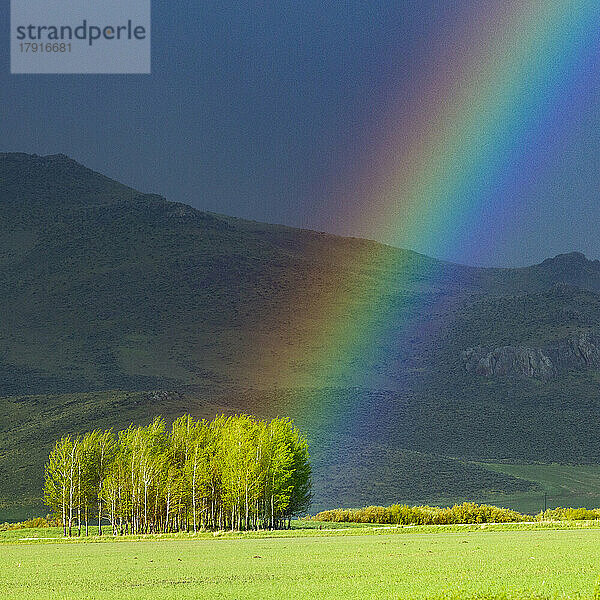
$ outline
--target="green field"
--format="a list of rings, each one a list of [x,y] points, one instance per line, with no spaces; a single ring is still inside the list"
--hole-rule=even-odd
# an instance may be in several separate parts
[[[14,599],[217,599],[348,598],[352,599],[499,598],[592,598],[600,570],[600,524],[559,524],[560,530],[542,525],[438,527],[393,530],[374,527],[360,527],[253,534],[182,536],[93,543],[27,539],[33,537],[54,537],[57,530],[22,530],[0,533],[0,597]]]
[[[523,478],[540,483],[541,487],[554,497],[571,497],[577,494],[600,498],[600,465],[581,465],[577,466],[556,464],[486,464],[485,466],[496,471]]]
[[[538,489],[533,491],[508,495],[491,495],[485,501],[516,509],[529,514],[535,514],[544,508],[544,491],[547,495],[546,500],[548,508],[563,507],[578,507],[595,508],[600,507],[600,465],[528,464],[486,463],[478,463],[483,467],[490,470],[537,483]]]

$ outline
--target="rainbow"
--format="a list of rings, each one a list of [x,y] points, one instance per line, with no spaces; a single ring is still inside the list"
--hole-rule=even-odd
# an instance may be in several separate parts
[[[451,39],[440,40],[431,50],[427,62],[433,66],[416,85],[414,97],[401,97],[376,124],[373,135],[380,140],[375,151],[362,158],[358,173],[336,173],[328,183],[333,201],[351,213],[350,230],[400,246],[438,255],[451,246],[463,245],[482,220],[497,221],[496,233],[501,236],[504,222],[512,217],[511,207],[495,203],[497,192],[518,184],[520,170],[527,167],[527,154],[548,144],[560,144],[562,129],[569,125],[561,119],[589,83],[589,65],[599,52],[600,4],[594,1],[536,0],[481,3]],[[386,358],[378,354],[387,335],[410,335],[412,318],[419,308],[410,298],[400,304],[394,298],[402,283],[402,270],[381,269],[383,257],[369,244],[356,251],[361,273],[371,273],[367,282],[354,272],[317,300],[321,307],[319,314],[311,314],[309,356],[290,361],[303,366],[280,375],[290,388],[311,388],[317,380],[331,386],[347,386],[357,362],[366,358],[374,365]]]
[[[499,2],[494,13],[489,3],[481,3],[481,14],[475,14],[454,39],[437,48],[439,54],[455,47],[453,52],[434,61],[435,71],[426,75],[417,90],[418,97],[392,110],[379,128],[378,136],[385,140],[374,156],[367,157],[351,202],[355,215],[352,231],[372,231],[391,244],[435,253],[442,239],[445,245],[459,245],[470,233],[474,218],[494,216],[489,206],[494,192],[515,175],[515,168],[526,153],[539,144],[544,132],[557,133],[557,123],[569,105],[576,102],[578,82],[589,74],[588,61],[596,57],[600,46],[599,25],[600,7],[592,1],[543,1]]]

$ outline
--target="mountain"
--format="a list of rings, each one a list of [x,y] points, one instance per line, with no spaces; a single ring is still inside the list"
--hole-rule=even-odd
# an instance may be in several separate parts
[[[534,266],[517,269],[484,269],[441,262],[426,256],[369,241],[246,221],[196,210],[152,194],[144,194],[94,172],[63,155],[46,156],[0,153],[0,471],[0,514],[13,515],[17,504],[38,508],[43,464],[51,443],[62,433],[147,422],[155,413],[173,417],[187,410],[201,417],[221,412],[246,411],[266,416],[290,414],[310,434],[315,474],[315,507],[371,503],[540,494],[540,484],[533,478],[516,477],[496,465],[509,462],[591,464],[600,460],[600,264],[579,253],[560,255]],[[375,354],[355,355],[345,377],[334,376],[338,354],[321,352],[318,370],[312,361],[322,345],[335,336],[334,326],[319,317],[342,313],[350,324],[369,313],[369,327],[386,331]],[[302,374],[312,372],[309,386]]]

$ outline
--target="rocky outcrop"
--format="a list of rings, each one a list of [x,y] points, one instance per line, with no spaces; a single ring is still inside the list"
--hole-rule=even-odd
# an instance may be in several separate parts
[[[490,349],[479,346],[470,348],[463,352],[463,359],[467,372],[488,377],[497,376],[532,377],[546,379],[554,376],[554,366],[551,360],[541,349],[524,347],[506,346]]]
[[[547,350],[548,355],[558,371],[573,369],[600,368],[600,336],[592,334],[588,332],[584,332],[579,334],[572,336],[562,341],[555,347]]]
[[[479,346],[466,349],[462,354],[463,364],[468,373],[490,377],[531,377],[541,379],[549,379],[565,371],[595,368],[600,368],[600,336],[587,332],[582,332],[568,337],[551,347],[543,348],[535,348],[520,346],[504,346],[493,348]]]

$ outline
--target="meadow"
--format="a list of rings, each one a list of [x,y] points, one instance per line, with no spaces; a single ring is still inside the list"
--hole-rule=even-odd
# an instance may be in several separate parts
[[[58,529],[20,530],[0,533],[0,597],[15,599],[92,599],[96,600],[163,599],[268,599],[295,598],[403,599],[496,598],[593,598],[600,570],[600,523],[524,524],[391,528],[296,522],[293,530],[270,533],[173,535],[121,539],[61,540]]]
[[[547,507],[566,506],[585,506],[589,508],[600,506],[600,468],[597,464],[581,465],[549,464],[534,464],[480,463],[482,467],[494,471],[533,482],[537,484],[538,489],[522,493],[518,492],[509,496],[500,494],[496,499],[491,496],[491,502],[533,514],[541,510],[543,505],[543,495],[540,491],[547,492]]]

